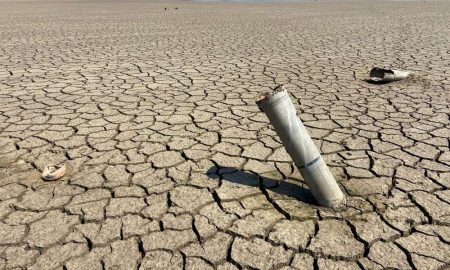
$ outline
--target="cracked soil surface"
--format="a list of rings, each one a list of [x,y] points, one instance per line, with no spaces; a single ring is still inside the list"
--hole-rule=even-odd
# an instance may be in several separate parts
[[[430,2],[253,4],[114,2],[0,2],[0,269],[268,269],[444,269],[450,266],[450,190],[449,111],[450,71],[450,2]],[[264,115],[255,104],[255,98],[277,84],[284,84],[291,94],[300,116],[347,197],[347,205],[335,210],[318,207]],[[414,78],[390,84],[371,84],[364,80],[372,66],[393,67],[415,71]],[[48,183],[39,176],[48,163],[65,163],[69,170],[62,179]]]

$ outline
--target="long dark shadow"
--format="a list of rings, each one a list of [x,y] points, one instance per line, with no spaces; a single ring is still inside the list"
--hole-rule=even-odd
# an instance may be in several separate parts
[[[258,187],[275,192],[276,193],[287,196],[312,205],[317,205],[317,203],[308,189],[303,187],[301,182],[289,180],[290,181],[281,181],[263,176],[260,176],[254,173],[242,171],[237,168],[231,167],[223,167],[211,166],[206,173],[210,178],[219,179],[233,183],[247,186]]]

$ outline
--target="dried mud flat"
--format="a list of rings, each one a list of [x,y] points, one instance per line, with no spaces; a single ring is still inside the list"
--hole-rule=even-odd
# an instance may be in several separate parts
[[[380,269],[443,269],[450,266],[450,220],[449,81],[450,3],[440,2],[241,4],[114,2],[0,2],[0,269]],[[335,211],[316,206],[302,180],[264,116],[253,103],[256,96],[279,83],[283,83],[292,94],[301,117],[348,197],[346,206]],[[375,65],[408,69],[417,73],[414,79],[383,85],[364,82],[370,68]],[[66,176],[54,182],[45,182],[39,177],[45,164],[64,162],[69,167]]]

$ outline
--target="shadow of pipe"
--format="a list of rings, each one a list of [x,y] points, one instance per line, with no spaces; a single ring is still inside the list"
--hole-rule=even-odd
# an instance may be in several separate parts
[[[271,191],[278,194],[293,198],[308,204],[314,205],[318,205],[314,199],[308,188],[303,187],[303,183],[298,181],[290,180],[278,180],[259,175],[251,172],[246,172],[233,167],[223,167],[211,166],[206,173],[208,177],[246,186],[257,187],[264,191]]]

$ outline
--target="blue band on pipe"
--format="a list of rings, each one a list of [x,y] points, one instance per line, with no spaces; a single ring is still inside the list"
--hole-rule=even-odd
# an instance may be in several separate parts
[[[319,156],[310,162],[305,165],[301,166],[296,166],[299,168],[303,168],[308,167],[314,164],[318,161],[319,161],[321,156],[319,154]]]

